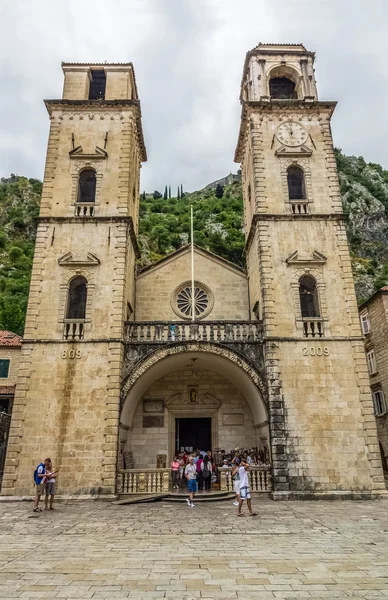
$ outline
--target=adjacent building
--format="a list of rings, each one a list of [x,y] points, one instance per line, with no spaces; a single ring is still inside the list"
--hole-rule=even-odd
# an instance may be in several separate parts
[[[381,288],[359,307],[361,325],[365,338],[365,349],[373,401],[374,412],[376,419],[378,438],[382,464],[386,479],[388,480],[388,415],[387,411],[388,395],[388,286]]]
[[[19,367],[22,342],[22,338],[16,334],[2,329],[0,332],[0,489],[3,474],[10,424],[16,383]]]

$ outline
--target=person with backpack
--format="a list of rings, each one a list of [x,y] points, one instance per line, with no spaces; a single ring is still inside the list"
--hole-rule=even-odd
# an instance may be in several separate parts
[[[205,491],[210,491],[211,487],[212,465],[212,464],[208,456],[209,455],[205,455],[201,466],[202,472],[203,481],[205,486]]]
[[[41,495],[45,493],[45,483],[46,469],[49,469],[50,459],[46,459],[38,465],[34,472],[34,481],[36,489],[36,492],[33,512],[41,512],[39,505]]]

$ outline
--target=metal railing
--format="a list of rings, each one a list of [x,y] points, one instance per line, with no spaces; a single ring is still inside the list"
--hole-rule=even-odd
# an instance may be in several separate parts
[[[189,322],[157,321],[152,322],[125,322],[125,341],[128,343],[153,343],[187,341],[203,341],[227,343],[246,342],[262,342],[262,325],[260,321],[201,321],[193,323]]]

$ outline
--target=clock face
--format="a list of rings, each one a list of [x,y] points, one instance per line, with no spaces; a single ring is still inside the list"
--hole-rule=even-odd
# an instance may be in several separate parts
[[[284,123],[280,125],[277,131],[276,136],[279,142],[287,146],[294,147],[299,146],[306,142],[307,138],[307,133],[301,124],[294,122],[290,121]]]

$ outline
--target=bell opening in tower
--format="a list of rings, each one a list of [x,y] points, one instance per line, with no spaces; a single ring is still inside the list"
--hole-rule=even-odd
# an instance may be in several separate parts
[[[286,77],[275,77],[270,80],[270,94],[271,98],[276,99],[296,99],[297,95],[295,87],[295,83]]]
[[[91,70],[91,78],[89,92],[89,100],[101,100],[105,99],[106,79],[106,75],[104,70]]]

